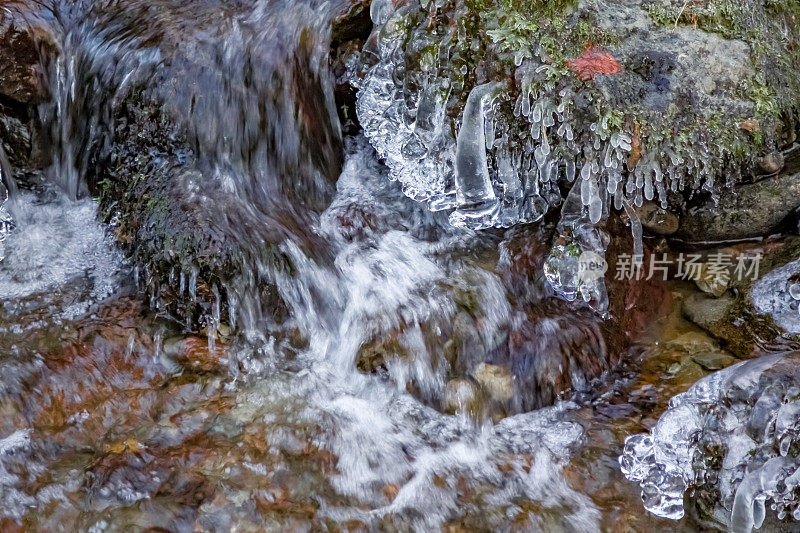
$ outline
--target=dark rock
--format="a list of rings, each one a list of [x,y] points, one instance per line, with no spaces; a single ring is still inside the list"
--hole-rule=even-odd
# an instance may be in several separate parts
[[[794,144],[782,152],[782,155],[784,159],[785,169],[785,173],[792,173],[800,171],[800,144]]]
[[[343,133],[356,134],[360,128],[355,110],[356,100],[356,89],[350,82],[349,78],[355,66],[362,60],[360,52],[372,29],[372,21],[370,17],[370,0],[352,0],[345,12],[334,19],[332,23],[331,50],[331,69],[335,80],[334,91],[338,113]]]
[[[334,51],[343,44],[349,41],[358,40],[364,41],[368,37],[372,27],[372,22],[370,16],[370,0],[351,0],[344,13],[336,16],[332,22],[331,46]]]
[[[23,114],[16,112],[10,108],[0,105],[0,141],[12,165],[19,167],[24,166],[30,161],[31,151],[31,131],[27,124],[23,122],[25,118]]]
[[[693,242],[736,240],[764,236],[780,231],[787,217],[800,206],[800,173],[773,177],[738,187],[730,193],[722,196],[716,206],[712,201],[692,209],[682,217],[678,237]]]
[[[43,79],[42,63],[41,59],[44,49],[52,50],[52,39],[36,14],[42,7],[32,0],[9,1],[0,12],[0,96],[19,104],[38,104],[48,99],[49,95]]]
[[[222,195],[209,190],[204,197],[192,199],[184,194],[203,178],[177,126],[171,124],[157,105],[147,105],[129,99],[118,111],[113,156],[96,162],[103,180],[91,186],[108,221],[113,220],[116,237],[142,269],[140,278],[147,292],[159,300],[163,312],[185,320],[195,328],[203,327],[203,318],[211,315],[213,306],[218,302],[224,317],[228,310],[225,282],[234,279],[244,268],[249,256],[277,269],[288,267],[285,261],[270,244],[280,240],[275,229],[261,225],[237,197]],[[253,289],[276,319],[281,320],[285,312],[271,284],[261,284]],[[228,224],[239,224],[254,236],[259,235],[262,245],[258,248],[249,248],[243,242],[224,236]],[[191,295],[192,276],[196,287],[195,295]]]
[[[50,95],[44,80],[43,58],[51,56],[55,49],[50,31],[40,16],[43,7],[33,0],[13,0],[0,9],[0,141],[12,165],[22,170],[41,169],[50,163],[49,156],[41,138],[41,125],[38,120],[36,106],[49,99]]]

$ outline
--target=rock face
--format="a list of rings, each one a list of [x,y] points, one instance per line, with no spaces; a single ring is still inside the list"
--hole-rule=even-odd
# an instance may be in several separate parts
[[[53,44],[44,22],[39,16],[41,8],[35,2],[15,0],[4,4],[0,12],[0,140],[13,165],[22,169],[42,168],[48,164],[48,155],[42,146],[41,129],[35,106],[46,101],[50,96],[44,81],[42,58],[53,51]]]
[[[790,531],[797,528],[792,522],[800,519],[797,492],[800,487],[800,434],[798,430],[800,381],[800,352],[791,352],[740,363],[702,379],[686,392],[675,397],[650,433],[628,437],[620,462],[625,475],[643,486],[642,496],[647,509],[660,516],[679,518],[687,511],[698,515],[718,527],[728,527],[731,531],[749,533],[754,527],[772,531]]]

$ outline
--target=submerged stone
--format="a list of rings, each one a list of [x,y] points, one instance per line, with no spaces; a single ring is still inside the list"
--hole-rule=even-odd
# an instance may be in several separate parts
[[[798,242],[796,237],[787,236],[778,240],[767,240],[763,244],[741,245],[734,255],[733,264],[737,263],[737,257],[749,258],[747,262],[758,266],[751,270],[731,271],[728,280],[729,289],[720,298],[713,295],[694,294],[687,297],[683,305],[683,311],[687,318],[723,341],[724,347],[740,357],[746,358],[756,356],[762,352],[780,347],[784,349],[794,349],[800,346],[796,324],[798,315],[797,301],[792,295],[798,253]]]
[[[645,202],[641,207],[636,208],[636,212],[644,228],[656,234],[668,236],[673,234],[679,230],[679,219],[677,215],[653,202]]]

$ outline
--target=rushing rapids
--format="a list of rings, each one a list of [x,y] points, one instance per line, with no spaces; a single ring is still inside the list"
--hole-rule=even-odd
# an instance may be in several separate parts
[[[415,3],[372,2],[369,19],[347,29],[355,52],[346,57],[342,79],[335,80],[329,65],[337,17],[365,4],[317,0],[93,0],[28,2],[14,0],[2,12],[20,9],[45,37],[39,44],[42,95],[19,106],[51,160],[43,171],[13,169],[0,146],[0,170],[9,198],[0,208],[0,364],[0,529],[116,531],[343,530],[477,530],[588,531],[623,529],[673,530],[683,488],[657,486],[670,505],[644,504],[658,516],[643,513],[635,486],[621,476],[649,483],[660,466],[635,449],[672,397],[731,357],[696,328],[663,311],[671,293],[660,284],[582,275],[587,256],[601,263],[605,249],[643,253],[642,228],[634,208],[682,188],[684,163],[697,169],[697,186],[717,193],[715,167],[669,155],[672,166],[661,171],[653,147],[632,173],[623,172],[636,142],[612,116],[601,116],[582,132],[572,113],[577,90],[554,86],[540,50],[505,54],[525,92],[512,102],[507,85],[493,78],[457,87],[447,77],[459,69],[460,26],[428,43]],[[342,134],[333,89],[338,80],[358,86],[355,110],[363,131]],[[764,491],[753,489],[742,513],[759,523]],[[413,48],[428,77],[408,69],[400,45]],[[447,26],[436,13],[450,4],[423,1],[437,33]],[[784,519],[794,509],[789,488],[774,499]],[[529,135],[521,146],[509,135],[511,115]],[[612,207],[626,211],[634,238],[624,226]],[[680,526],[690,531],[700,523],[690,516]],[[464,95],[462,107],[449,100],[456,90]]]

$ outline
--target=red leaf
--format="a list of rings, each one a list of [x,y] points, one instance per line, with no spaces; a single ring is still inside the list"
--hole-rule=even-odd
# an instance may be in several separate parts
[[[622,67],[611,54],[607,52],[603,49],[589,44],[582,55],[567,62],[567,66],[576,71],[580,80],[587,81],[593,79],[595,75],[600,74],[610,75],[622,72]]]

